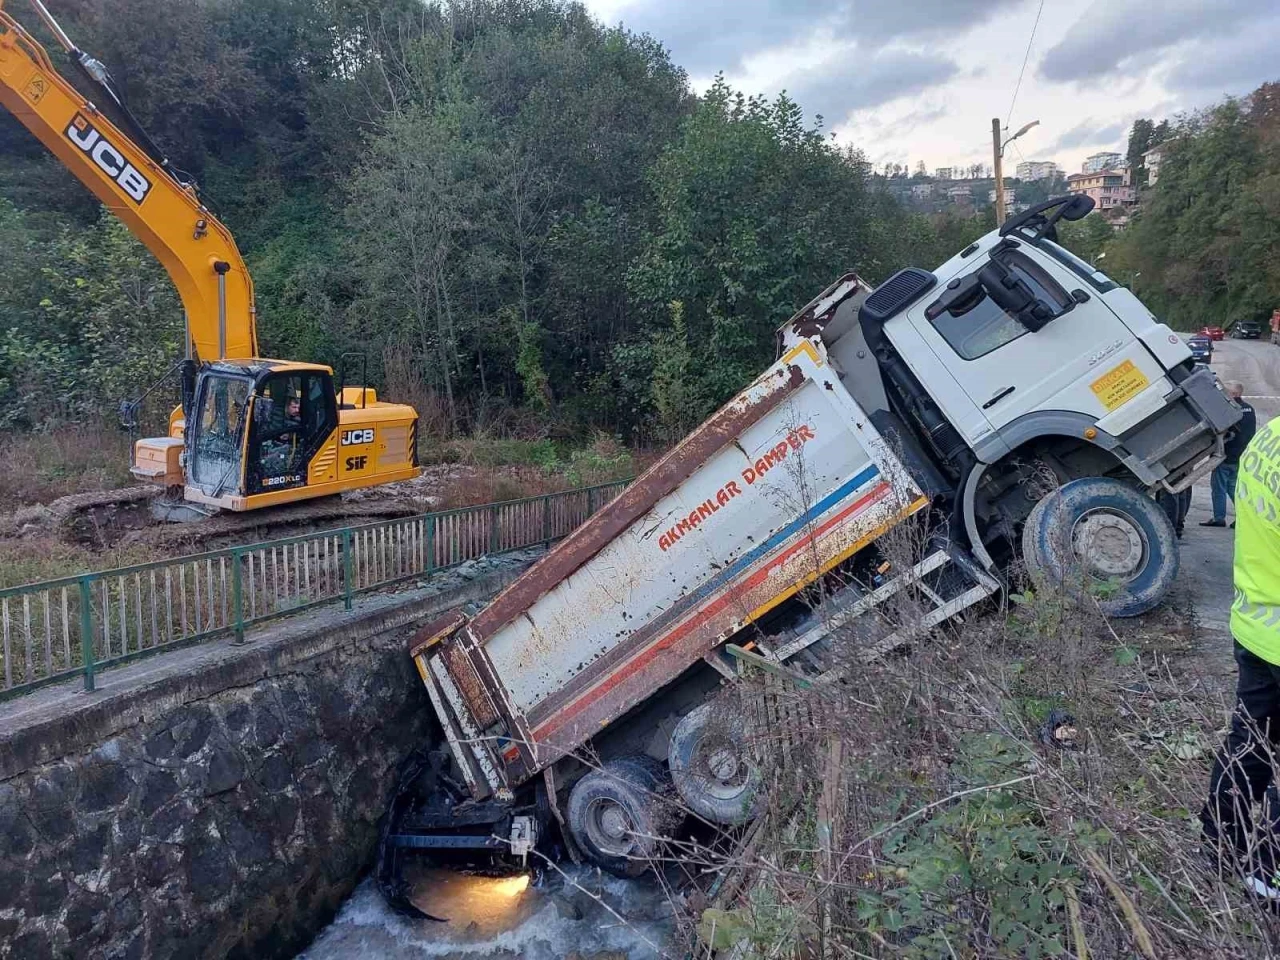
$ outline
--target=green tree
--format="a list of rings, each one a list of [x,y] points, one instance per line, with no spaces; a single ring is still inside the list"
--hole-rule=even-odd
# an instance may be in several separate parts
[[[599,428],[641,436],[656,416],[656,432],[669,439],[747,381],[772,357],[774,328],[839,274],[852,268],[875,281],[907,262],[936,267],[990,222],[975,218],[909,216],[871,176],[864,157],[804,125],[799,104],[745,99],[720,83],[699,100],[658,39],[600,25],[580,4],[544,0],[78,0],[63,14],[73,37],[110,66],[136,113],[179,166],[198,175],[202,199],[232,229],[254,275],[262,348],[271,355],[337,364],[346,350],[366,350],[373,384],[417,404],[443,432],[466,430],[493,405],[527,406],[547,428],[587,435]],[[0,116],[0,238],[6,255],[0,261],[0,396],[11,399],[7,423],[38,427],[48,419],[108,407],[181,354],[180,314],[169,306],[161,272],[23,128]],[[888,167],[897,190],[909,190],[907,166]]]
[[[1280,210],[1276,198],[1280,180],[1280,126],[1272,103],[1280,88],[1269,83],[1245,100],[1232,99],[1179,121],[1164,139],[1165,154],[1157,184],[1145,193],[1138,217],[1110,247],[1108,258],[1112,273],[1123,278],[1137,278],[1136,291],[1161,315],[1184,330],[1208,323],[1228,325],[1240,319],[1265,317],[1280,299],[1280,273],[1275,266],[1280,249]],[[1161,137],[1157,126],[1152,139]]]
[[[1077,222],[1061,221],[1057,226],[1059,242],[1077,256],[1091,263],[1096,263],[1100,255],[1105,252],[1108,244],[1115,235],[1115,228],[1099,213],[1095,211]]]
[[[1146,172],[1144,164],[1144,153],[1154,145],[1153,137],[1154,125],[1150,119],[1140,118],[1134,121],[1129,134],[1126,157],[1129,168],[1134,179],[1134,185],[1140,187],[1146,184]]]
[[[700,358],[702,414],[746,383],[772,355],[774,330],[795,310],[842,271],[856,264],[872,277],[884,273],[869,243],[873,230],[867,164],[858,152],[836,150],[819,131],[804,127],[800,107],[783,95],[772,102],[735,93],[721,77],[713,84],[675,142],[669,146],[650,174],[658,215],[630,275],[630,291],[646,313],[651,337],[668,328],[670,302],[680,301],[687,338]]]
[[[90,229],[64,226],[38,240],[42,228],[32,224],[24,242],[16,243],[0,268],[0,423],[12,427],[32,427],[56,419],[94,419],[114,415],[121,401],[138,396],[167,372],[183,351],[182,313],[176,292],[156,261],[117,219],[106,214]],[[0,204],[0,239],[26,226],[28,218]]]

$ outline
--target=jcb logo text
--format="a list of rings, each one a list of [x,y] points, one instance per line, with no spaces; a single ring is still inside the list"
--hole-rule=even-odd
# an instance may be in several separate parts
[[[340,441],[342,445],[359,445],[373,442],[374,438],[374,428],[348,430],[343,432]]]
[[[96,128],[82,114],[75,114],[66,131],[66,136],[78,147],[134,201],[140,205],[144,200],[153,184],[125,158],[121,151],[108,142]]]

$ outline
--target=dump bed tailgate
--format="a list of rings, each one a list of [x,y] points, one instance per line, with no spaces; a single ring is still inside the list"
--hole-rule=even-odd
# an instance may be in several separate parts
[[[741,629],[926,503],[917,485],[840,383],[818,343],[803,341],[471,620],[444,624],[422,636],[414,654],[458,755],[477,762],[471,773],[494,788],[515,784],[572,750]]]

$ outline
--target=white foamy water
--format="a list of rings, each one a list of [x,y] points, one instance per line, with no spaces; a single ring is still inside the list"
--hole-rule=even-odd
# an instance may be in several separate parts
[[[389,911],[371,879],[362,883],[299,960],[347,960],[351,958],[390,960],[427,957],[445,960],[561,960],[573,952],[588,960],[597,955],[623,956],[631,960],[653,960],[673,954],[671,912],[661,889],[652,880],[625,881],[584,868],[564,867],[564,878],[551,871],[545,883],[535,888],[521,878],[496,879],[458,875],[444,870],[424,870],[415,878],[413,902],[434,915],[448,917],[448,923],[408,919]]]

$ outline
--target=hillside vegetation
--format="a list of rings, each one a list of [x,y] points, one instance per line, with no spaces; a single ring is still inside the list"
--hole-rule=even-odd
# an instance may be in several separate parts
[[[657,39],[601,25],[577,5],[545,0],[475,0],[424,5],[412,0],[82,0],[57,10],[76,42],[108,63],[134,110],[179,167],[197,177],[206,200],[235,232],[256,281],[263,351],[269,355],[334,363],[346,350],[368,350],[371,380],[421,410],[430,435],[449,436],[514,425],[571,437],[603,429],[629,442],[662,442],[682,433],[771,360],[774,328],[842,271],[854,268],[876,281],[910,260],[930,265],[982,230],[979,222],[942,224],[906,215],[876,182],[863,155],[807,126],[795,102],[746,98],[720,81],[699,98]],[[156,262],[10,117],[0,130],[0,425],[23,430],[105,415],[163,373],[181,353],[181,309]]]
[[[1142,191],[1140,209],[1129,227],[1107,246],[1107,269],[1126,282],[1156,313],[1180,329],[1193,329],[1205,324],[1227,325],[1243,319],[1266,320],[1280,305],[1280,83],[1268,83],[1241,100],[1229,99],[1208,109],[1157,126],[1153,142],[1164,136],[1164,157],[1155,183]],[[1136,121],[1135,136],[1151,129],[1150,121]]]

